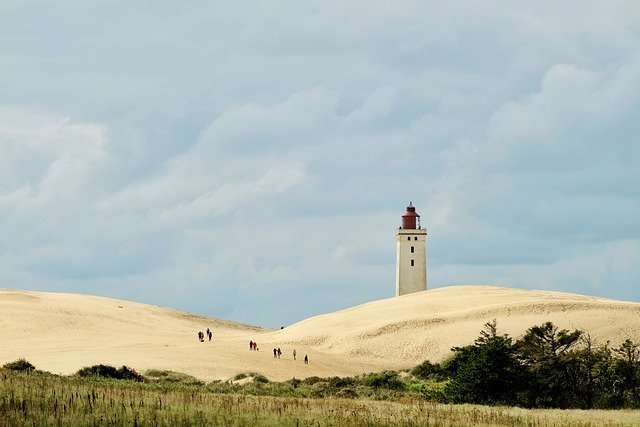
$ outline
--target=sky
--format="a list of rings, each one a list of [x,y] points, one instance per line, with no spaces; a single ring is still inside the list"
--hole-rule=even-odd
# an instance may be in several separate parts
[[[414,202],[428,231],[429,288],[474,283],[562,291],[640,301],[640,3],[633,1],[502,2],[494,1],[210,1],[169,2],[1,0],[0,5],[0,287],[105,295],[272,327],[392,295],[395,289],[395,232],[407,202]]]

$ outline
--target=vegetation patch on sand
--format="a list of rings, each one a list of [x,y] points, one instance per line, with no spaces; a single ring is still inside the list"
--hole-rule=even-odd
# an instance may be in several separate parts
[[[182,373],[169,370],[160,370],[153,369],[145,371],[144,375],[144,379],[148,382],[152,383],[169,385],[172,384],[178,384],[188,386],[201,386],[205,384],[204,382],[192,376]]]

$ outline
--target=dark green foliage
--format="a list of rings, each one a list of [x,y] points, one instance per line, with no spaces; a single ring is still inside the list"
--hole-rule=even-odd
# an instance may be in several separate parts
[[[481,335],[473,345],[453,348],[454,357],[450,364],[454,378],[445,386],[445,394],[450,401],[457,402],[472,402],[490,404],[512,404],[517,397],[523,380],[515,355],[515,349],[512,339],[506,335],[498,335],[495,321],[486,323]]]
[[[125,366],[117,369],[112,366],[100,364],[80,369],[77,373],[78,376],[83,377],[96,377],[113,379],[137,381],[143,381],[144,377],[134,370]]]
[[[260,374],[256,374],[253,378],[253,381],[256,383],[260,383],[264,384],[269,383],[269,381],[265,376]]]
[[[619,386],[615,390],[615,397],[621,404],[621,406],[640,407],[640,346],[628,339],[613,351],[616,357],[613,371]]]
[[[551,322],[547,322],[542,325],[531,327],[517,343],[518,355],[522,365],[528,373],[528,388],[526,392],[526,406],[541,407],[556,407],[563,408],[579,406],[578,402],[580,361],[577,353],[570,351],[577,345],[582,334],[580,330],[570,331],[564,329],[560,330]]]
[[[453,348],[454,357],[437,366],[426,362],[414,369],[414,376],[430,378],[443,372],[452,379],[443,387],[446,401],[491,404],[502,404],[532,407],[577,408],[599,408],[640,407],[640,347],[629,339],[613,351],[606,345],[600,346],[594,345],[589,335],[579,330],[559,329],[550,322],[528,329],[522,338],[514,343],[508,335],[498,335],[495,321],[487,324],[473,345]]]
[[[356,384],[357,383],[356,379],[349,377],[332,377],[328,379],[328,383],[331,388],[342,388],[352,386]]]
[[[308,377],[302,380],[303,384],[308,385],[312,385],[318,382],[323,381],[324,381],[324,379],[316,376],[310,376],[312,377]]]
[[[301,380],[297,379],[295,377],[290,380],[289,379],[289,384],[295,389],[299,387],[302,382]]]
[[[362,382],[364,385],[376,388],[383,388],[396,390],[404,388],[404,384],[401,380],[397,372],[393,371],[385,371],[378,373],[372,373],[364,376]]]
[[[33,365],[25,359],[22,358],[15,361],[7,363],[2,367],[4,368],[13,371],[27,372],[31,372],[35,370],[35,366]]]
[[[138,381],[143,381],[144,377],[135,370],[126,366],[122,366],[117,370],[119,377],[119,379],[125,380]]]
[[[442,381],[449,377],[449,373],[439,364],[434,364],[427,360],[421,364],[412,369],[410,372],[415,377],[425,380],[429,379],[438,380]]]

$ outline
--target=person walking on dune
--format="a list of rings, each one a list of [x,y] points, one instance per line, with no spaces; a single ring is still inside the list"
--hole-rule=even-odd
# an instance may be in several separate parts
[[[277,350],[275,347],[273,350],[273,357],[276,358],[277,358]]]
[[[254,342],[251,340],[249,344],[249,348],[251,352],[254,348]]]
[[[293,351],[293,357],[294,361],[296,360],[296,356],[297,354],[295,348]]]
[[[280,357],[282,353],[280,347],[279,349],[278,347],[277,352],[278,359],[280,359]]]
[[[309,359],[307,355],[305,353],[304,362],[307,366],[309,363]]]

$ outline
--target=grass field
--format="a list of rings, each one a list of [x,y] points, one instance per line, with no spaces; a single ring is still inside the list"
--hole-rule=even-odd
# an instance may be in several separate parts
[[[439,404],[408,396],[393,402],[359,399],[280,397],[243,394],[241,387],[232,393],[219,393],[207,386],[168,382],[150,383],[54,376],[47,374],[21,373],[2,371],[0,375],[0,426],[83,426],[87,425],[110,426],[188,426],[203,425],[248,426],[258,425],[267,426],[366,426],[383,425],[422,426],[604,426],[625,426],[640,425],[640,411],[523,410],[518,408]]]

